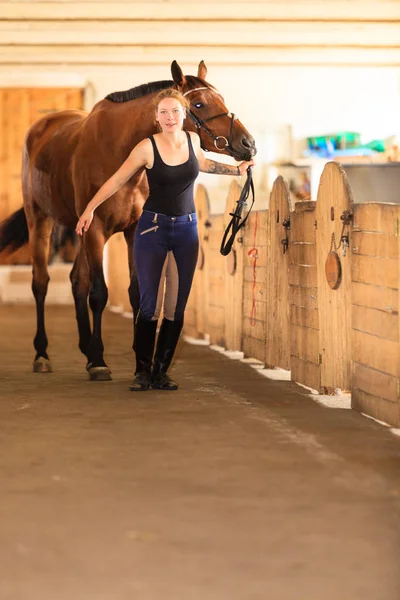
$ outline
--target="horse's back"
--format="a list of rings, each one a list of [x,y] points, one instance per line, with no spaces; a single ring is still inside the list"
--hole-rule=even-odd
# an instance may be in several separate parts
[[[77,125],[78,127],[87,116],[86,111],[76,110],[66,110],[47,115],[36,121],[28,130],[25,139],[25,147],[29,155],[33,151],[37,145],[42,146],[62,127],[67,134],[69,126],[75,131]]]
[[[44,116],[33,124],[27,132],[24,144],[22,168],[22,185],[25,207],[29,209],[35,205],[39,206],[45,214],[50,215],[63,225],[73,226],[76,216],[70,166],[79,137],[79,132],[88,113],[78,110],[66,110]]]

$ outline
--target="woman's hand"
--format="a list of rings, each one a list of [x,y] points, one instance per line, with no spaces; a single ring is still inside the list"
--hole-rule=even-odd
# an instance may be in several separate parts
[[[83,213],[79,219],[77,224],[75,230],[78,235],[83,235],[83,231],[87,232],[93,219],[94,211],[92,210],[88,210],[86,209]]]
[[[240,175],[244,175],[249,167],[254,166],[255,164],[254,160],[252,159],[249,161],[244,161],[237,166],[239,167],[237,167],[240,173]]]

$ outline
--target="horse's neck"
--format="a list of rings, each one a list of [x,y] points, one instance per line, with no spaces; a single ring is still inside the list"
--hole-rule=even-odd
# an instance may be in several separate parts
[[[110,146],[114,152],[126,157],[133,148],[142,140],[149,137],[158,131],[155,118],[154,98],[156,94],[150,94],[150,95],[124,103],[116,105],[108,109],[111,118],[106,131],[101,133],[108,138],[103,141]],[[190,119],[186,119],[185,129],[194,131],[195,129]]]

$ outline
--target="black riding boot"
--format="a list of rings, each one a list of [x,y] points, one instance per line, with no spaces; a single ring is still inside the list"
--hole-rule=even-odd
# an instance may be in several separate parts
[[[158,337],[157,345],[154,359],[154,363],[152,375],[152,388],[166,390],[174,390],[178,389],[178,385],[167,375],[167,371],[170,365],[183,325],[183,320],[179,321],[171,321],[164,318],[162,322]]]
[[[151,371],[157,325],[157,320],[147,321],[139,316],[135,324],[134,335],[134,343],[133,348],[136,355],[136,367],[135,376],[130,387],[130,391],[145,391],[149,389],[151,385]]]

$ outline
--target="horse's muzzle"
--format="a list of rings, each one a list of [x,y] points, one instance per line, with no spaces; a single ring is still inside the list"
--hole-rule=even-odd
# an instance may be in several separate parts
[[[256,155],[257,151],[255,144],[254,138],[250,136],[243,136],[239,143],[232,148],[235,160],[244,160],[248,161]]]

